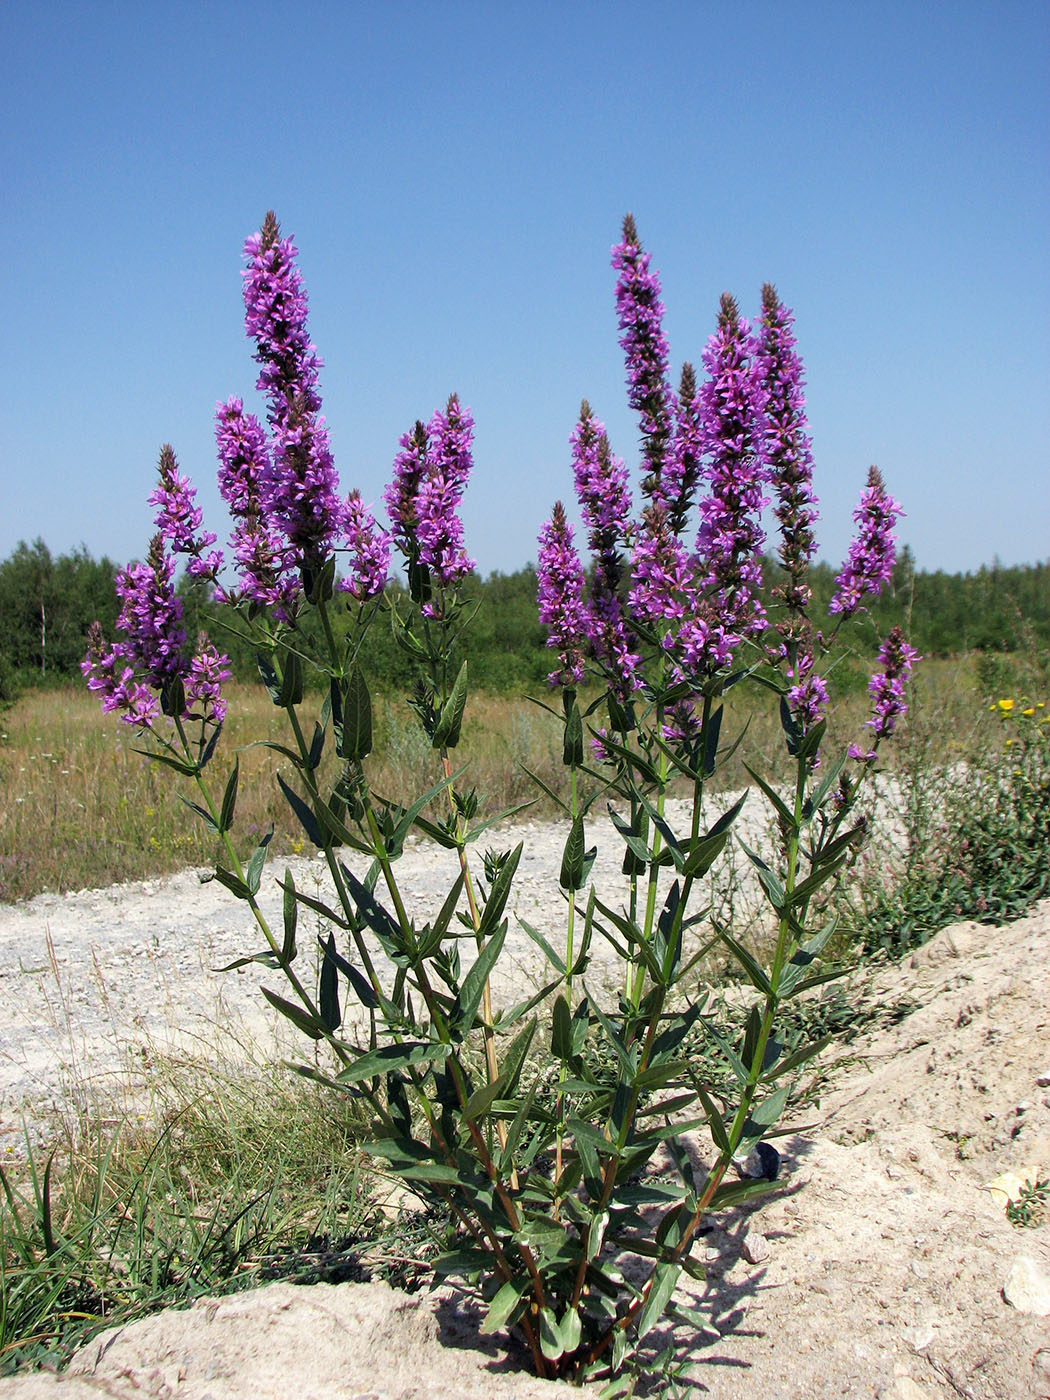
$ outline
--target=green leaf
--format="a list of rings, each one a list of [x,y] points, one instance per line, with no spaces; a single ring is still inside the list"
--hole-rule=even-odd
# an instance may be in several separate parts
[[[337,1082],[344,1084],[353,1084],[391,1071],[434,1061],[442,1061],[450,1054],[451,1046],[429,1041],[422,1041],[397,1043],[381,1047],[363,1054],[336,1076]]]
[[[560,993],[555,999],[552,1010],[552,1027],[551,1052],[556,1059],[567,1060],[573,1055],[571,1040],[570,1011],[564,993]]]
[[[183,796],[178,794],[180,800],[189,808],[202,819],[211,832],[219,835],[220,829],[215,820],[209,812],[198,804]]]
[[[285,797],[303,828],[305,833],[312,844],[319,848],[323,848],[325,844],[320,827],[314,814],[309,806],[284,780],[278,773],[277,781]]]
[[[848,850],[842,852],[817,866],[812,873],[790,892],[789,905],[793,906],[801,904],[808,900],[817,889],[836,874],[848,858]]]
[[[596,847],[590,851],[586,850],[584,826],[582,817],[578,816],[572,822],[564,847],[559,880],[561,887],[567,891],[577,891],[583,888],[588,878],[597,853]]]
[[[631,852],[641,863],[643,867],[647,866],[649,861],[653,858],[651,850],[637,829],[627,820],[619,815],[609,803],[608,811],[614,826]],[[639,811],[639,818],[644,817],[644,811]]]
[[[234,759],[234,764],[223,795],[223,808],[218,815],[218,833],[228,832],[234,823],[234,809],[237,804],[237,787],[238,781],[241,776],[241,763],[238,759]]]
[[[293,1023],[296,1027],[313,1040],[321,1040],[324,1034],[316,1019],[302,1007],[291,1002],[263,987],[262,994],[278,1011]]]
[[[453,1022],[463,1034],[468,1033],[472,1026],[486,983],[502,949],[506,934],[506,925],[492,934],[465,977],[452,1016]]]
[[[743,1202],[768,1193],[777,1188],[779,1183],[762,1178],[727,1183],[723,1182],[716,1190],[707,1208],[712,1212],[741,1204]]]
[[[338,971],[336,961],[336,947],[334,933],[330,933],[326,942],[322,946],[324,951],[319,980],[319,1007],[321,1018],[328,1031],[334,1033],[338,1028],[342,1020],[338,992]]]
[[[745,762],[743,766],[749,774],[758,785],[776,810],[786,828],[792,832],[797,831],[797,825],[793,812],[774,789],[764,780],[758,772]]]
[[[487,1315],[480,1328],[481,1334],[488,1334],[498,1331],[514,1320],[519,1308],[524,1308],[524,1297],[529,1287],[529,1280],[524,1277],[510,1280],[503,1284],[491,1302]]]
[[[283,886],[283,943],[281,959],[284,966],[290,966],[297,956],[296,935],[297,929],[298,907],[295,886],[289,867],[285,868],[285,882]]]
[[[710,712],[704,739],[703,775],[705,779],[711,777],[715,773],[717,764],[717,753],[724,707],[719,705]]]
[[[278,883],[287,898],[290,892],[294,897],[295,901],[314,911],[327,920],[348,931],[351,925],[328,905],[296,888],[291,880],[290,872],[286,869],[285,881]]]
[[[753,956],[723,928],[719,927],[716,931],[723,942],[728,946],[743,969],[750,982],[767,997],[774,994],[769,978]]]
[[[778,915],[782,915],[787,905],[786,892],[780,879],[764,860],[738,837],[739,844],[754,866],[759,880],[774,910]]]
[[[568,814],[569,808],[566,802],[540,777],[525,765],[520,764],[522,771],[560,808]]]
[[[228,889],[238,898],[246,900],[252,898],[252,892],[244,881],[234,874],[220,866],[215,867],[215,878]]]
[[[195,777],[200,770],[199,765],[188,763],[171,756],[140,748],[133,748],[132,751],[143,756],[152,761],[160,763],[184,776]]]
[[[563,740],[563,764],[567,767],[578,767],[584,763],[584,742],[582,718],[578,707],[574,702],[566,717]]]
[[[360,761],[372,751],[373,737],[372,706],[366,679],[360,665],[354,664],[342,701],[341,725],[336,722],[336,681],[332,681],[333,703],[333,730],[336,740],[336,751],[339,756],[352,761]]]
[[[271,823],[269,831],[262,839],[252,854],[245,871],[245,882],[252,896],[258,893],[261,883],[261,877],[265,862],[267,848],[274,836],[274,828]]]
[[[722,1154],[729,1154],[731,1150],[729,1139],[722,1114],[710,1095],[698,1080],[694,1080],[694,1085],[706,1115],[708,1127],[716,1145]]]
[[[478,933],[480,937],[488,937],[502,918],[516,871],[522,854],[523,843],[519,843],[502,864],[491,886],[481,915]]]
[[[809,1045],[798,1049],[786,1058],[771,1067],[765,1077],[768,1083],[783,1075],[790,1073],[799,1068],[812,1058],[820,1054],[835,1037],[827,1035]]]
[[[467,662],[463,661],[450,694],[444,704],[431,741],[435,749],[453,748],[458,745],[467,696]]]
[[[543,934],[518,916],[518,922],[528,936],[543,952],[550,963],[560,976],[564,976],[566,970],[564,961],[556,952]]]
[[[492,1266],[493,1256],[488,1250],[466,1248],[451,1252],[440,1257],[432,1266],[434,1274],[438,1277],[451,1277],[468,1278],[479,1273],[488,1273]]]
[[[837,781],[848,755],[843,754],[826,768],[822,762],[820,771],[821,775],[821,780],[811,793],[804,806],[804,816],[809,820],[821,808],[825,800]]]
[[[279,700],[281,707],[287,708],[301,703],[303,699],[303,665],[300,657],[296,652],[287,651],[282,658],[282,673]]]
[[[644,1304],[638,1316],[636,1327],[639,1341],[645,1336],[662,1316],[673,1294],[681,1272],[680,1264],[663,1261],[656,1265]]]

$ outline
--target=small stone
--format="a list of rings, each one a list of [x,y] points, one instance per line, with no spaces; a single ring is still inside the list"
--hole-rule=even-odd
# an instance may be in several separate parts
[[[1050,1068],[1049,1068],[1037,1076],[1036,1082],[1039,1087],[1050,1087]]]
[[[742,1243],[742,1254],[746,1261],[752,1264],[758,1264],[768,1259],[770,1252],[769,1243],[761,1233],[749,1230]]]
[[[1019,1256],[1012,1268],[1003,1289],[1004,1299],[1018,1311],[1035,1316],[1050,1316],[1050,1280],[1034,1259],[1027,1256]]]

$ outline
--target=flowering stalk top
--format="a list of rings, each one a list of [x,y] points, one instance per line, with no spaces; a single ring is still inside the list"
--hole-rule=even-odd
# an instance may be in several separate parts
[[[895,523],[903,513],[901,506],[887,492],[878,467],[872,466],[869,471],[866,487],[853,514],[858,529],[843,567],[836,579],[836,591],[829,608],[830,612],[847,618],[857,611],[866,596],[878,597],[892,575],[896,552]]]
[[[188,478],[180,475],[174,451],[169,444],[163,444],[159,464],[159,482],[147,502],[158,507],[155,522],[161,534],[175,553],[188,555],[187,571],[196,579],[214,579],[223,563],[222,551],[206,552],[218,539],[214,533],[201,530],[202,512],[195,502],[195,489]]]
[[[370,510],[363,502],[359,492],[354,489],[348,496],[345,514],[345,530],[346,544],[350,554],[350,573],[338,585],[339,591],[347,592],[359,602],[366,602],[381,595],[385,588],[389,570],[391,550],[391,536],[378,527]]]
[[[804,609],[810,601],[810,591],[803,581],[816,549],[813,527],[818,518],[817,503],[812,486],[813,464],[805,407],[803,366],[796,350],[792,311],[782,304],[773,285],[766,283],[762,291],[763,308],[757,364],[763,395],[763,433],[761,447],[769,479],[777,498],[775,513],[781,528],[780,561],[791,579],[784,598],[789,609]]]
[[[897,721],[907,713],[906,684],[912,668],[921,658],[915,649],[905,642],[901,628],[894,627],[883,642],[879,652],[879,660],[883,669],[874,673],[867,688],[875,703],[872,717],[865,724],[873,731],[876,747],[864,752],[858,745],[851,745],[849,751],[851,757],[866,763],[875,761],[877,743],[893,732]]]
[[[584,675],[584,654],[587,638],[587,615],[583,600],[583,569],[574,545],[572,528],[567,521],[562,503],[558,501],[554,506],[551,519],[542,527],[539,538],[537,601],[540,621],[548,630],[547,646],[558,651],[559,668],[549,673],[548,681],[551,686],[572,686],[582,682]]]
[[[640,414],[643,439],[643,450],[649,473],[643,488],[647,494],[663,499],[660,480],[673,428],[675,403],[668,377],[668,343],[662,327],[664,310],[658,275],[650,270],[651,254],[643,251],[632,214],[624,218],[622,242],[614,246],[611,253],[612,265],[617,271],[616,302],[621,348],[625,351],[629,404]]]
[[[247,238],[244,251],[248,262],[243,285],[247,332],[257,343],[255,358],[262,368],[256,385],[269,399],[269,420],[273,433],[272,467],[263,483],[262,502],[266,516],[279,526],[292,546],[290,566],[318,569],[331,552],[343,521],[343,505],[338,493],[338,479],[321,410],[318,375],[322,363],[307,333],[307,296],[295,260],[297,250],[291,237],[282,239],[273,211],[268,213],[259,234]]]
[[[701,519],[696,547],[705,575],[703,581],[723,633],[722,657],[746,637],[762,632],[766,617],[757,596],[761,583],[760,553],[764,539],[759,516],[766,502],[762,492],[763,469],[755,440],[755,425],[760,405],[753,362],[756,348],[748,322],[740,316],[734,298],[723,293],[716,333],[711,337],[702,357],[710,378],[701,386],[694,408],[703,427],[705,446],[709,459],[709,494],[700,504]]]

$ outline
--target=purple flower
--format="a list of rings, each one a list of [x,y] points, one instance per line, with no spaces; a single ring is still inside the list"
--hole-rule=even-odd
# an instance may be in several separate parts
[[[415,505],[417,516],[416,529],[420,562],[430,570],[432,581],[441,587],[454,588],[474,569],[475,563],[464,551],[462,526],[457,511],[472,468],[473,420],[469,410],[460,406],[457,395],[452,394],[444,413],[435,412],[428,426],[428,469],[419,484]]]
[[[219,693],[222,681],[228,678],[227,658],[218,655],[202,633],[197,656],[188,661],[185,654],[186,633],[182,625],[182,604],[173,587],[174,561],[166,551],[164,535],[157,534],[151,542],[147,563],[131,565],[118,573],[114,586],[123,606],[117,624],[125,638],[107,648],[99,623],[91,624],[87,654],[80,666],[90,690],[100,693],[103,711],[123,710],[122,720],[144,729],[151,728],[160,712],[220,725],[226,709]],[[202,713],[190,715],[193,702],[202,704]]]
[[[836,579],[836,592],[829,607],[829,612],[847,618],[856,612],[866,596],[878,597],[891,577],[895,559],[895,523],[903,513],[901,507],[887,492],[880,473],[873,465],[869,470],[867,485],[853,514],[853,518],[858,528],[842,570]]]
[[[677,745],[685,745],[694,743],[702,732],[700,718],[691,699],[686,698],[677,702],[666,717],[662,727],[663,738],[669,743]]]
[[[692,562],[680,540],[673,533],[667,511],[661,503],[655,502],[645,508],[632,553],[632,584],[629,599],[632,616],[640,623],[653,628],[661,628],[669,622],[681,622],[696,606]]]
[[[339,582],[338,590],[347,592],[359,602],[364,602],[381,595],[385,589],[390,564],[391,544],[390,536],[377,526],[370,510],[364,504],[359,492],[354,489],[348,497],[345,514],[345,542],[351,556],[351,574]]]
[[[661,492],[667,508],[672,532],[678,537],[684,530],[695,490],[700,478],[704,448],[703,424],[699,412],[695,374],[692,364],[687,362],[683,365],[675,417],[674,432],[661,478]]]
[[[274,606],[280,618],[289,617],[298,589],[298,580],[285,568],[286,541],[264,520],[261,493],[270,472],[270,461],[263,427],[253,415],[244,413],[240,398],[232,398],[216,407],[216,435],[219,459],[218,486],[236,523],[230,541],[236,560],[243,596],[250,601]],[[233,602],[233,598],[226,594],[226,601]]]
[[[868,690],[875,703],[872,718],[865,723],[871,729],[877,742],[893,733],[897,720],[905,715],[907,710],[906,683],[913,667],[921,658],[915,649],[905,642],[901,628],[894,627],[883,642],[879,652],[879,660],[883,669],[874,673],[869,683]]]
[[[611,453],[604,424],[595,419],[588,403],[585,399],[581,405],[579,421],[570,438],[576,494],[588,532],[589,547],[598,559],[600,566],[608,565],[608,572],[619,575],[619,547],[629,528],[631,505],[627,471],[623,462]]]
[[[753,363],[756,348],[747,321],[740,317],[734,298],[723,293],[717,331],[709,341],[702,358],[710,377],[700,389],[694,408],[703,426],[706,451],[710,459],[709,494],[700,504],[701,522],[696,543],[709,605],[719,622],[712,636],[721,633],[720,656],[731,655],[742,641],[763,631],[767,622],[757,594],[761,584],[761,550],[764,539],[759,517],[766,502],[762,494],[763,471],[754,438],[759,398]],[[701,669],[729,663],[711,656],[708,663],[700,653]]]
[[[787,700],[795,721],[805,734],[823,718],[829,699],[826,683],[814,669],[814,657],[810,650],[801,650],[793,662],[789,661],[787,670],[788,678],[796,683],[787,691]]]
[[[202,512],[195,502],[195,490],[188,478],[179,474],[177,461],[172,447],[165,443],[161,450],[159,465],[159,483],[147,502],[158,507],[155,524],[175,553],[189,555],[187,570],[193,578],[214,580],[223,563],[222,551],[204,552],[216,543],[216,534],[201,530]]]
[[[554,506],[551,519],[542,528],[539,538],[537,601],[540,621],[548,630],[547,646],[558,651],[559,668],[548,674],[550,686],[572,686],[582,682],[584,675],[584,650],[587,639],[587,616],[583,601],[583,569],[573,543],[573,531],[567,521],[562,503],[558,501]]]
[[[792,331],[794,314],[780,302],[774,287],[767,283],[762,290],[763,309],[757,363],[763,397],[763,429],[761,450],[769,480],[777,497],[775,514],[783,532],[779,558],[791,581],[783,596],[788,609],[805,610],[810,600],[810,589],[802,582],[816,549],[813,527],[818,518],[817,503],[812,487],[813,463],[805,407],[803,370]]]
[[[661,475],[672,431],[675,403],[668,379],[668,342],[661,326],[664,312],[658,275],[650,270],[651,255],[642,249],[633,217],[629,213],[623,221],[623,241],[612,248],[612,265],[619,273],[616,289],[616,303],[621,345],[626,357],[628,398],[631,406],[640,414],[645,458],[650,473],[643,487],[647,495],[668,503],[661,486]]]
[[[400,452],[395,456],[392,481],[383,494],[391,524],[393,540],[406,558],[413,562],[418,558],[418,544],[417,540],[418,512],[417,500],[421,483],[429,471],[429,441],[426,426],[418,420],[412,433],[403,435],[399,440]]]
[[[615,695],[625,703],[635,687],[635,673],[639,658],[632,648],[617,590],[623,567],[620,545],[628,530],[631,507],[625,465],[611,453],[603,425],[594,418],[587,401],[583,402],[579,422],[570,437],[577,496],[588,532],[589,545],[594,559],[594,580],[587,612],[587,628],[596,659],[609,671]]]
[[[262,367],[256,386],[269,397],[269,420],[273,433],[273,465],[261,485],[261,498],[266,518],[281,527],[294,551],[293,565],[316,569],[329,557],[343,521],[343,508],[318,389],[321,362],[307,333],[307,298],[295,260],[297,250],[291,238],[282,239],[273,211],[268,213],[260,233],[247,239],[244,251],[249,264],[243,275],[247,333],[257,342],[256,360]]]
[[[198,637],[197,651],[191,660],[185,682],[186,712],[188,717],[209,721],[217,725],[223,722],[227,709],[227,703],[221,696],[221,687],[231,676],[228,656],[219,653],[205,633],[201,632]],[[201,707],[199,715],[190,715],[193,704]]]

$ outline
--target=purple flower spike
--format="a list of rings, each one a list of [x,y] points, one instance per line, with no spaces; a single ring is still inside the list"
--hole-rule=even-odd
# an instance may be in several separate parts
[[[364,504],[358,491],[350,492],[346,505],[346,544],[351,556],[351,569],[349,577],[342,579],[337,589],[348,593],[359,602],[365,602],[381,595],[385,588],[389,570],[391,550],[391,539],[387,533],[377,527],[372,513]]]
[[[620,547],[629,527],[630,501],[626,468],[611,452],[603,425],[594,418],[587,401],[583,402],[579,421],[570,438],[577,495],[588,531],[589,545],[595,561],[594,584],[588,610],[587,630],[597,660],[609,670],[617,697],[625,704],[635,687],[635,673],[639,658],[632,648],[617,591],[623,565]]]
[[[803,580],[815,552],[814,525],[818,518],[817,503],[812,487],[813,466],[805,407],[803,370],[792,331],[794,314],[780,302],[774,286],[766,284],[762,291],[763,308],[757,365],[764,397],[764,428],[761,447],[769,480],[777,497],[776,515],[783,536],[778,556],[791,581],[783,596],[789,610],[805,610],[810,600],[810,590]]]
[[[116,574],[115,587],[123,606],[116,625],[128,636],[121,650],[128,661],[152,688],[158,691],[183,675],[183,650],[187,637],[182,626],[183,606],[173,587],[174,561],[165,549],[163,537],[159,534],[152,539],[146,564],[134,564]]]
[[[415,502],[417,517],[416,529],[420,563],[429,568],[433,582],[442,587],[455,588],[476,566],[464,551],[462,526],[457,511],[472,468],[473,420],[468,409],[460,407],[457,395],[452,394],[444,413],[436,412],[428,426],[428,471],[420,482]]]
[[[175,553],[189,555],[187,570],[193,578],[213,580],[223,565],[222,551],[204,552],[216,543],[216,534],[201,530],[202,512],[195,502],[195,490],[188,478],[179,474],[177,461],[172,447],[166,443],[161,450],[159,464],[159,484],[148,499],[148,504],[159,507],[154,521],[162,535]]]
[[[640,414],[645,458],[650,474],[643,486],[646,494],[668,503],[660,485],[663,467],[673,426],[675,403],[668,379],[668,343],[662,327],[664,310],[658,275],[650,270],[651,255],[643,251],[632,214],[627,214],[623,223],[623,241],[612,248],[612,265],[619,273],[616,290],[616,302],[621,345],[626,357],[629,405]]]
[[[224,721],[228,704],[221,696],[221,686],[231,678],[228,656],[219,653],[205,633],[201,632],[198,637],[198,649],[190,663],[185,682],[187,715],[195,704],[201,708],[195,717],[218,725]]]
[[[711,606],[718,615],[724,643],[734,649],[742,640],[762,632],[767,622],[757,595],[761,584],[761,551],[764,539],[759,517],[766,501],[762,493],[762,466],[754,438],[760,400],[753,364],[756,347],[747,321],[740,317],[733,297],[723,293],[717,331],[710,339],[702,357],[710,377],[699,391],[695,407],[703,426],[706,450],[710,458],[709,495],[700,504],[701,522],[697,539],[697,549]]]
[[[264,513],[280,526],[294,550],[293,564],[317,568],[329,556],[343,522],[343,505],[338,492],[338,480],[322,415],[318,385],[321,362],[307,333],[307,298],[295,261],[297,250],[291,238],[283,239],[272,211],[267,214],[261,232],[248,238],[244,251],[249,265],[243,275],[247,333],[257,341],[256,359],[262,368],[256,386],[267,394],[270,406],[268,418],[273,431],[273,463],[261,490]]]
[[[645,509],[632,554],[632,584],[629,599],[632,616],[641,624],[657,629],[667,622],[681,622],[696,606],[691,560],[680,540],[673,534],[667,512],[662,504],[654,502]]]
[[[888,737],[894,730],[897,720],[905,715],[907,710],[906,683],[913,667],[921,658],[915,649],[905,642],[901,628],[895,626],[887,636],[879,651],[879,658],[882,668],[872,676],[868,689],[875,703],[872,718],[865,724],[873,731],[876,741]],[[851,746],[851,756],[868,759],[869,755],[855,754]]]
[[[677,536],[681,535],[685,527],[693,497],[700,478],[704,448],[703,424],[699,412],[695,374],[692,364],[685,362],[682,371],[673,438],[663,472],[661,490],[668,512],[672,532]]]
[[[551,519],[543,526],[539,538],[538,575],[538,604],[540,621],[548,630],[547,646],[558,651],[559,668],[548,674],[550,686],[573,686],[582,682],[584,675],[584,650],[587,638],[587,619],[583,599],[583,570],[573,542],[573,531],[566,519],[563,504],[559,501],[554,506]]]
[[[603,423],[595,419],[586,400],[581,405],[579,421],[570,438],[576,494],[587,529],[590,549],[598,557],[600,566],[605,560],[611,564],[628,529],[631,509],[627,470],[623,462],[611,453]]]
[[[427,428],[418,420],[412,433],[403,435],[399,440],[400,452],[395,456],[392,482],[384,491],[384,499],[393,529],[393,538],[399,549],[409,561],[418,559],[418,544],[416,534],[418,523],[418,511],[417,500],[421,484],[429,470],[429,441]]]
[[[218,485],[236,523],[230,541],[236,560],[243,597],[250,601],[274,606],[279,617],[286,619],[290,614],[298,588],[298,581],[285,567],[286,541],[264,521],[260,492],[270,473],[270,461],[263,427],[253,415],[244,413],[242,401],[236,397],[216,407],[216,435],[219,459]],[[227,601],[236,601],[227,595]]]
[[[828,611],[846,618],[854,614],[867,596],[878,597],[891,577],[895,561],[896,538],[893,532],[896,521],[903,515],[902,507],[887,493],[880,471],[874,465],[869,470],[867,485],[853,514],[853,518],[858,528],[842,570],[836,579],[836,591]]]

